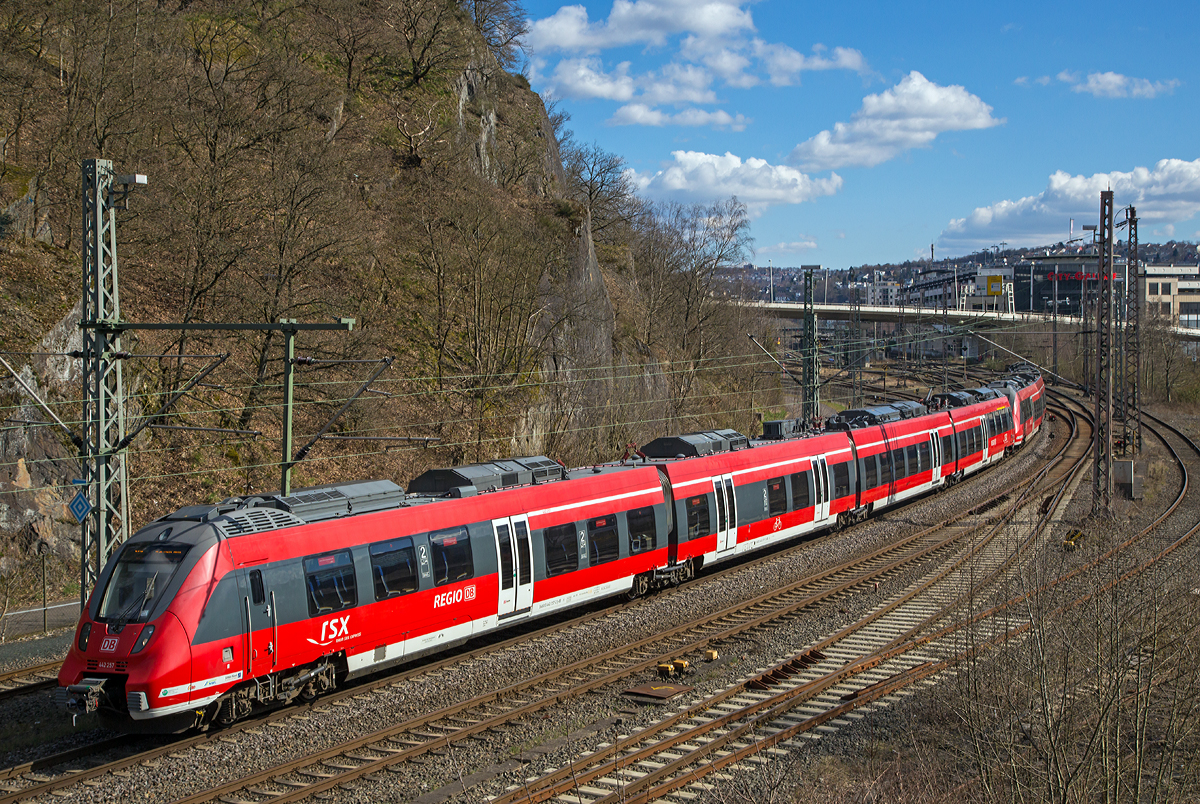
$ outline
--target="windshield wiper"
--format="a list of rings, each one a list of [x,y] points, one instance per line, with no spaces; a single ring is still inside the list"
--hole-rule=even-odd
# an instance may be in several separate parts
[[[132,601],[130,605],[125,608],[116,619],[115,624],[119,627],[123,627],[131,619],[131,615],[136,611],[140,609],[153,597],[155,584],[158,573],[156,571],[146,582],[145,590],[141,597]]]

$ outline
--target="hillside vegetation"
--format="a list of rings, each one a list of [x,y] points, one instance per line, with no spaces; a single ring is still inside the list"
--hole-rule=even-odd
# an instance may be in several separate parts
[[[295,472],[295,486],[376,477],[405,482],[427,467],[543,452],[571,466],[620,457],[627,446],[669,432],[721,425],[753,430],[753,400],[767,406],[774,379],[745,336],[766,326],[726,300],[720,272],[747,256],[746,209],[734,199],[706,207],[649,204],[635,197],[620,158],[574,139],[512,68],[524,13],[512,0],[378,2],[39,2],[11,0],[0,5],[0,276],[6,320],[0,348],[12,352],[62,352],[79,347],[80,160],[110,158],[117,172],[148,175],[118,218],[122,316],[125,321],[257,322],[357,320],[353,333],[300,333],[297,354],[317,359],[298,368],[296,444],[305,444],[375,368],[370,362],[394,355],[395,362],[331,429],[340,436],[436,439],[424,441],[322,440]],[[138,356],[124,363],[131,422],[156,410],[219,352],[232,356],[157,424],[261,432],[261,436],[150,428],[133,443],[129,467],[134,525],[179,506],[279,487],[283,344],[278,332],[193,332],[134,332],[123,346]],[[65,434],[16,422],[47,419],[5,376],[0,391],[8,422],[0,430],[0,529],[17,552],[42,539],[65,551],[78,532],[63,506],[77,469]],[[79,361],[37,354],[13,358],[64,419],[79,426]]]

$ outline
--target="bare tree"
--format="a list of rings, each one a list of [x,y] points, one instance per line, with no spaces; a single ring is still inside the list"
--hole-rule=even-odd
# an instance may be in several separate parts
[[[520,0],[461,0],[477,30],[501,66],[507,69],[516,64],[521,52],[521,39],[528,30],[527,15]]]
[[[402,60],[397,66],[397,73],[404,78],[409,87],[419,87],[431,77],[455,65],[460,57],[462,49],[455,25],[457,21],[457,0],[409,0],[394,7],[394,19],[387,23],[393,28],[402,48]]]
[[[622,157],[604,150],[596,143],[568,150],[564,155],[564,167],[567,173],[571,195],[590,211],[593,237],[604,241],[606,230],[618,224],[629,224],[637,207],[635,188],[629,175],[627,164]]]

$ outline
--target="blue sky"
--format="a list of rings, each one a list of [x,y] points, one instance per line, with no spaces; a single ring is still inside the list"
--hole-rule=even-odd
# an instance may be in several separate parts
[[[1117,207],[1137,205],[1142,241],[1200,240],[1200,3],[843,3],[717,0],[611,0],[578,4],[525,0],[530,20],[528,73],[535,90],[552,95],[569,114],[576,139],[624,156],[647,198],[702,203],[735,195],[749,206],[758,264],[822,264],[836,268],[928,256],[931,242],[939,259],[999,244],[1035,246],[1067,239],[1068,227],[1097,222],[1099,190],[1113,187]]]

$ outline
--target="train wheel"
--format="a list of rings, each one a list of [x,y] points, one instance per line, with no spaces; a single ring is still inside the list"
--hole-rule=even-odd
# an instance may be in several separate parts
[[[642,574],[634,576],[631,588],[627,595],[628,600],[634,600],[645,595],[649,591],[650,585],[650,579],[648,574]]]
[[[684,583],[693,579],[695,574],[695,569],[693,560],[689,558],[684,564],[678,576],[680,583]]]

